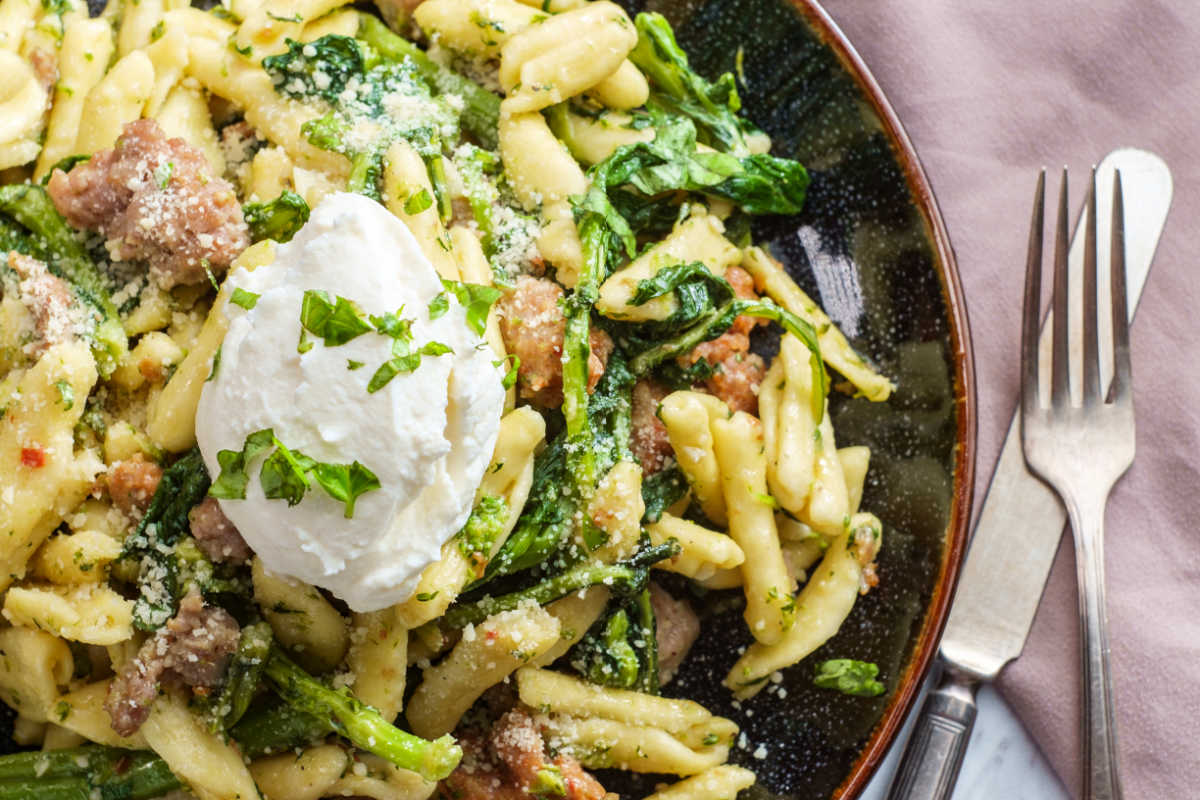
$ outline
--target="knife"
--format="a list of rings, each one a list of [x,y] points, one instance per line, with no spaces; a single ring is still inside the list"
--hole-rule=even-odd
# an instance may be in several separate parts
[[[1014,413],[973,536],[938,653],[945,672],[939,685],[928,693],[888,794],[888,800],[942,800],[951,796],[976,715],[975,693],[980,683],[994,680],[1004,665],[1019,656],[1028,635],[1065,527],[1066,513],[1056,493],[1027,471],[1022,451],[1018,413]],[[1097,208],[1110,209],[1114,170],[1120,170],[1124,192],[1128,309],[1132,321],[1172,199],[1172,177],[1166,164],[1154,154],[1132,148],[1113,151],[1097,166]],[[1081,281],[1086,207],[1078,222],[1069,255],[1072,277]],[[1098,214],[1098,241],[1109,241],[1110,218]],[[1101,384],[1107,391],[1112,371],[1102,353]],[[1079,314],[1070,338],[1075,348],[1082,341]],[[1049,347],[1050,323],[1047,317],[1039,344]],[[1107,275],[1107,251],[1098,258],[1098,274]],[[1103,322],[1098,336],[1102,343],[1109,339]]]

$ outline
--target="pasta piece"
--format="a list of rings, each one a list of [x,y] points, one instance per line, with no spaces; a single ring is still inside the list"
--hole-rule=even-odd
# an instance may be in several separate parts
[[[753,417],[743,412],[737,412],[728,419],[716,419],[711,422],[715,453],[719,465],[729,520],[730,535],[746,554],[741,568],[747,602],[744,616],[752,634],[759,643],[768,644],[777,643],[792,626],[795,613],[793,589],[781,551],[771,503],[766,484],[766,459],[762,449],[761,424]]]
[[[732,765],[721,765],[707,770],[699,774],[664,788],[645,798],[645,800],[736,800],[740,791],[753,785],[757,778],[751,770]]]
[[[555,14],[560,13],[582,7],[586,5],[589,0],[517,0],[525,5]]]
[[[478,626],[467,626],[462,639],[442,662],[426,670],[406,709],[406,715],[413,732],[431,740],[453,730],[461,717],[486,689],[498,683],[518,668],[527,664],[556,643],[560,633],[560,622],[535,603],[528,603],[516,609],[491,616]]]
[[[870,448],[865,446],[841,447],[837,450],[847,488],[848,512],[852,515],[858,512],[862,497],[865,480],[868,471],[870,456]]]
[[[149,745],[140,731],[128,737],[119,736],[113,729],[110,716],[104,705],[112,680],[108,679],[87,684],[59,697],[54,704],[53,710],[55,723],[86,738],[91,741],[110,746],[131,749],[148,749]]]
[[[796,600],[797,612],[796,624],[774,645],[752,644],[731,669],[724,682],[741,699],[751,697],[764,687],[771,673],[797,663],[819,647],[835,634],[849,614],[859,593],[863,574],[862,555],[868,555],[872,558],[880,543],[882,527],[876,518],[868,514],[856,514],[846,532],[831,543],[817,569]],[[861,555],[852,545],[856,531],[861,528],[869,532],[873,542],[871,551]]]
[[[46,725],[42,746],[44,751],[50,751],[77,747],[88,743],[86,738],[62,726],[51,723]]]
[[[595,525],[608,536],[606,541],[591,554],[593,558],[604,563],[612,563],[627,557],[637,549],[641,532],[641,520],[645,512],[645,506],[641,495],[642,467],[633,461],[622,461],[614,465],[599,483],[588,509],[589,515]],[[585,549],[586,543],[578,542]]]
[[[716,570],[709,578],[698,579],[698,583],[706,589],[715,590],[738,588],[743,586],[742,571],[740,568]]]
[[[849,499],[846,481],[836,446],[831,420],[826,402],[826,410],[818,427],[814,445],[815,457],[814,478],[808,506],[801,518],[816,530],[830,538],[843,532],[849,518]]]
[[[117,37],[117,58],[122,58],[132,52],[144,49],[151,43],[155,26],[162,21],[165,11],[163,0],[124,0],[121,4],[121,19]]]
[[[215,361],[228,326],[224,311],[229,292],[224,287],[214,301],[202,329],[186,356],[160,394],[150,401],[147,411],[147,433],[156,446],[170,452],[182,452],[195,444],[195,417],[201,391],[205,382],[219,365]],[[231,265],[230,271],[240,268],[250,271],[274,261],[275,242],[267,240],[247,248]]]
[[[515,114],[536,111],[566,100],[594,86],[615,73],[637,42],[636,30],[623,9],[607,0],[597,0],[577,9],[553,16],[514,35],[501,49],[499,80],[508,97],[502,102],[502,113]]]
[[[466,227],[456,225],[449,230],[454,250],[458,257],[461,276],[465,282],[489,286],[493,284],[493,272],[477,236]],[[503,361],[508,357],[500,328],[498,310],[494,304],[488,314],[485,338],[498,360]],[[516,390],[515,385],[506,391],[505,410],[511,410],[516,404]]]
[[[34,587],[11,587],[5,596],[3,616],[15,625],[21,625],[48,630],[65,639],[96,645],[110,645],[132,638],[132,601],[127,600],[107,585],[91,583],[74,586],[59,586],[50,584]]]
[[[201,151],[207,159],[214,175],[222,175],[225,171],[225,162],[216,131],[213,126],[207,102],[199,89],[183,85],[178,85],[172,89],[156,112],[152,112],[166,136],[181,138]]]
[[[225,45],[236,31],[236,27],[229,22],[212,14],[193,7],[183,6],[166,11],[163,18],[165,30],[181,29],[189,41],[194,38],[204,38]]]
[[[605,719],[586,719],[551,715],[537,718],[545,731],[551,746],[569,753],[590,769],[615,768],[641,773],[663,773],[684,776],[694,775],[724,763],[728,759],[729,745],[724,743],[693,749],[662,729],[623,723]]]
[[[535,448],[544,440],[545,423],[540,414],[527,406],[507,413],[501,420],[491,463],[477,492],[477,499],[485,496],[502,497],[508,505],[508,516],[504,526],[483,563],[495,556],[514,527],[528,496],[532,483]],[[442,615],[457,596],[467,581],[476,576],[456,537],[444,544],[438,561],[426,568],[412,597],[397,606],[398,621],[406,628],[415,629]]]
[[[33,574],[40,579],[63,585],[101,582],[105,580],[107,566],[118,558],[121,552],[121,542],[98,531],[84,530],[73,534],[52,536],[39,550],[32,561]]]
[[[84,500],[102,466],[94,451],[75,452],[74,430],[85,409],[84,401],[98,378],[89,348],[82,340],[51,346],[29,371],[15,377],[16,395],[0,400],[7,403],[7,411],[0,423],[0,466],[0,529],[8,533],[0,539],[0,592],[25,574],[27,560],[68,514]]]
[[[560,622],[559,641],[531,662],[531,667],[542,667],[550,665],[569,650],[591,627],[604,611],[611,596],[610,590],[602,585],[596,585],[579,592],[573,593],[551,603],[544,608]]]
[[[780,265],[758,247],[745,249],[742,265],[754,278],[756,284],[776,303],[812,324],[817,332],[823,360],[849,380],[867,399],[877,402],[887,400],[895,386],[888,379],[870,367],[853,349],[842,333],[819,306],[802,291]]]
[[[273,146],[260,149],[251,162],[248,186],[248,198],[262,202],[267,202],[279,196],[283,191],[291,186],[292,180],[293,163],[282,148]]]
[[[263,57],[287,51],[286,39],[299,40],[305,27],[305,23],[319,18],[346,4],[348,0],[267,0],[248,11],[237,31],[234,41],[240,52],[247,53],[246,57],[258,64]]]
[[[356,756],[356,763],[362,766],[343,774],[328,790],[328,797],[358,797],[376,800],[425,800],[431,796],[436,788],[436,784],[425,780],[417,773],[399,768],[374,754],[363,753]]]
[[[460,280],[459,266],[455,258],[453,244],[439,217],[433,188],[423,159],[407,141],[399,140],[389,146],[385,156],[384,177],[384,196],[388,210],[404,222],[415,238],[422,251],[444,280]],[[429,201],[414,204],[409,201],[418,197]]]
[[[81,118],[88,123],[80,126],[72,154],[90,155],[107,148],[112,148],[127,122],[141,118],[143,110],[154,92],[154,67],[146,53],[140,50],[134,50],[119,60],[88,93],[84,103]]]
[[[252,576],[255,600],[279,641],[293,651],[299,663],[315,673],[326,672],[341,663],[349,648],[349,634],[346,621],[317,589],[294,578],[267,572],[260,558],[254,557],[252,564]]]
[[[179,25],[166,28],[165,23],[160,19],[163,25],[161,36],[145,50],[154,68],[155,74],[154,88],[144,110],[145,116],[159,118],[159,113],[168,96],[182,78],[188,62],[187,32]]]
[[[330,795],[330,789],[351,766],[350,757],[344,749],[335,745],[321,745],[307,748],[299,754],[289,753],[257,759],[248,766],[253,779],[267,800],[316,800]]]
[[[36,18],[41,8],[41,4],[36,0],[4,0],[0,5],[0,49],[13,53],[18,52],[27,30],[33,27]]]
[[[347,655],[347,665],[354,678],[352,686],[355,696],[363,702],[375,707],[386,720],[393,720],[402,709],[407,667],[408,629],[399,624],[395,606],[380,611],[355,614],[352,621],[351,647]]]
[[[302,196],[310,208],[315,208],[328,195],[341,189],[323,172],[305,169],[299,166],[294,166],[292,170],[292,182],[297,194]]]
[[[712,417],[725,415],[729,411],[717,398],[697,392],[679,391],[665,397],[659,406],[659,415],[665,426],[678,463],[687,478],[693,494],[707,518],[718,525],[726,525],[727,511],[709,423]]]
[[[519,697],[524,704],[541,712],[581,718],[602,719],[634,725],[655,727],[700,747],[705,740],[732,743],[738,732],[738,726],[730,720],[715,716],[699,703],[684,699],[671,699],[634,691],[604,687],[558,672],[527,667],[516,672]]]
[[[546,20],[549,16],[542,11],[512,0],[426,0],[414,9],[413,15],[420,28],[439,44],[465,54],[486,59],[499,57],[501,47],[517,32],[525,29],[535,22]]]
[[[554,135],[540,113],[502,115],[498,129],[499,149],[509,179],[518,200],[527,210],[542,208],[543,227],[537,243],[540,255],[557,268],[557,279],[568,288],[572,288],[577,280],[583,257],[568,197],[586,192],[588,183],[582,170],[562,144]]]
[[[626,59],[618,66],[617,70],[591,88],[588,93],[596,100],[609,109],[628,110],[644,106],[649,97],[649,86],[645,77],[633,63]]]
[[[42,132],[42,125],[49,95],[37,78],[32,67],[25,59],[14,53],[0,49],[0,170],[34,161],[38,151],[37,140]]]
[[[276,94],[271,77],[260,67],[249,64],[223,43],[203,37],[189,37],[189,70],[210,92],[231,101],[244,110],[246,120],[269,140],[284,148],[292,159],[301,166],[322,171],[343,180],[349,173],[349,160],[343,155],[318,148],[307,141],[301,130],[304,123],[321,116],[324,112],[320,107],[284,98]]]
[[[626,266],[609,277],[601,286],[596,309],[610,318],[634,321],[665,320],[678,309],[678,302],[673,293],[654,298],[641,305],[631,305],[640,282],[652,278],[662,268],[676,264],[700,261],[714,274],[723,275],[726,269],[742,261],[742,253],[723,237],[724,226],[715,216],[701,214],[689,218],[664,239]]]
[[[712,577],[720,571],[739,567],[745,560],[745,555],[739,546],[728,535],[706,529],[694,523],[664,512],[658,522],[645,525],[645,529],[652,544],[657,545],[674,538],[679,543],[681,550],[678,556],[658,563],[655,567],[680,574],[695,580],[704,580]]]
[[[816,427],[811,410],[812,379],[808,351],[800,342],[791,337],[784,337],[780,343],[780,352],[764,379],[763,385],[769,384],[766,408],[761,403],[764,393],[760,387],[760,414],[764,419],[764,440],[768,458],[768,483],[772,494],[782,507],[794,515],[800,515],[805,512],[814,482],[817,457],[815,450]]]
[[[310,42],[328,35],[356,36],[359,28],[359,19],[358,12],[351,8],[342,8],[306,23],[298,39],[304,42]]]
[[[224,743],[188,710],[186,701],[175,695],[167,694],[159,697],[140,731],[151,748],[164,759],[172,772],[187,782],[193,793],[201,800],[255,800],[258,794],[252,777],[241,756],[232,744]]]
[[[632,117],[618,112],[613,112],[597,117],[589,117],[574,113],[563,105],[552,110],[552,124],[555,134],[565,143],[573,157],[588,165],[599,163],[609,156],[620,146],[650,141],[654,138],[654,130],[648,127],[637,129],[631,126]]]
[[[25,747],[39,747],[43,743],[48,723],[40,722],[18,715],[13,722],[13,728],[12,737],[15,744]]]
[[[38,722],[56,720],[55,708],[60,686],[65,686],[71,679],[74,667],[70,649],[62,640],[46,632],[27,627],[17,627],[0,630],[0,698],[23,717]]]

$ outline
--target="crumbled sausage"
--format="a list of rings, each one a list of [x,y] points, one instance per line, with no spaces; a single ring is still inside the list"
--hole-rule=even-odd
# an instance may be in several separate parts
[[[632,395],[630,447],[635,457],[641,465],[646,476],[660,471],[673,452],[668,437],[666,427],[657,415],[659,404],[671,392],[666,386],[649,379],[642,379],[635,384]]]
[[[84,332],[87,324],[86,312],[66,282],[49,272],[45,263],[25,255],[13,251],[8,253],[7,264],[19,277],[18,294],[22,303],[29,311],[34,321],[36,339],[30,343],[26,353],[36,358],[52,346],[66,341]]]
[[[28,58],[38,82],[48,93],[52,93],[59,77],[57,59],[54,53],[41,47],[33,47],[28,54]],[[50,100],[46,103],[49,107]]]
[[[138,730],[148,717],[161,681],[171,678],[191,687],[214,688],[220,683],[237,646],[240,633],[239,625],[229,613],[220,607],[206,606],[199,592],[193,590],[181,600],[178,613],[140,648],[136,656],[125,664],[110,684],[105,704],[113,730],[122,736],[129,736]]]
[[[565,323],[561,302],[563,289],[551,280],[523,276],[518,279],[514,290],[499,301],[501,331],[508,351],[519,357],[518,382],[521,396],[543,407],[556,407],[562,404],[562,357]],[[592,328],[589,335],[588,391],[592,393],[603,374],[614,343],[602,329]]]
[[[55,205],[73,226],[100,231],[107,239],[106,245],[114,260],[147,260],[151,275],[163,290],[181,284],[195,284],[208,280],[208,273],[221,274],[249,243],[248,230],[233,188],[225,179],[215,176],[203,153],[180,138],[167,139],[155,120],[143,119],[128,123],[113,149],[101,151],[68,173],[55,169],[46,187]]]
[[[665,685],[673,678],[699,634],[700,628],[698,617],[686,601],[677,599],[652,581],[650,585],[651,594],[650,598],[656,621],[656,637],[658,652],[660,685]]]
[[[543,738],[532,717],[523,710],[516,709],[503,714],[493,726],[487,743],[472,735],[460,736],[459,740],[464,749],[464,758],[461,764],[442,784],[444,793],[459,800],[532,800],[546,796],[545,790],[538,792],[539,773],[549,769],[561,777],[565,789],[564,800],[604,800],[606,792],[600,783],[572,757],[561,753],[552,760],[546,757]]]
[[[191,509],[188,515],[191,533],[200,548],[210,560],[217,562],[245,563],[253,553],[236,527],[224,514],[215,498],[207,496],[201,503]]]
[[[757,414],[757,393],[766,369],[761,357],[749,352],[750,343],[749,334],[753,329],[766,321],[742,315],[736,318],[728,331],[714,339],[700,344],[677,360],[681,367],[689,367],[702,359],[706,361],[714,368],[714,373],[701,385],[704,390],[720,398],[733,410]],[[749,299],[757,299],[752,277],[739,267],[730,267],[724,275],[738,297]]]
[[[139,517],[144,513],[157,489],[163,473],[162,467],[154,463],[146,461],[140,457],[116,462],[109,467],[106,477],[109,493],[114,505],[129,516]]]

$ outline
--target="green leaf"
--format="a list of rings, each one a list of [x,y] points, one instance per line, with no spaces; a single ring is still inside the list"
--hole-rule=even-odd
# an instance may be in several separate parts
[[[521,362],[520,358],[515,354],[509,354],[503,359],[497,360],[493,362],[493,366],[500,368],[507,364],[509,365],[502,380],[502,386],[506,391],[516,385],[519,375],[519,370]]]
[[[307,43],[286,39],[287,52],[266,57],[262,61],[262,67],[271,77],[278,93],[298,99],[314,97],[323,99],[330,103],[336,103],[353,78],[362,78],[366,65],[362,48],[354,38],[335,34],[330,34]]]
[[[72,409],[75,403],[75,395],[73,386],[68,380],[60,380],[55,382],[55,386],[58,391],[64,410],[68,411]]]
[[[403,311],[403,307],[394,313],[387,312],[382,315],[372,315],[368,318],[377,332],[391,338],[396,342],[410,343],[412,339],[411,327],[414,321],[413,319],[407,319],[400,316]],[[392,349],[395,351],[395,344]]]
[[[345,518],[352,518],[356,499],[367,492],[381,488],[380,482],[375,474],[356,460],[351,465],[341,464],[317,463],[313,468],[313,476],[319,485],[334,499],[345,503]]]
[[[349,359],[348,358],[347,365],[347,369],[353,371],[365,366],[365,362]]]
[[[645,508],[642,522],[651,523],[659,521],[663,512],[686,494],[688,487],[687,480],[677,465],[654,473],[645,478],[642,483],[641,492]]]
[[[442,283],[445,289],[451,293],[466,310],[466,320],[468,325],[478,336],[483,336],[486,329],[487,317],[492,305],[499,299],[502,293],[494,287],[442,279]]]
[[[380,366],[373,375],[368,384],[367,389],[370,394],[384,388],[396,375],[414,372],[420,365],[422,356],[437,356],[453,352],[449,346],[439,342],[428,342],[415,352],[409,352],[408,340],[396,339],[393,343],[393,357]]]
[[[217,456],[220,473],[207,492],[210,496],[220,499],[245,499],[245,492],[248,481],[247,466],[255,459],[273,446],[274,438],[273,430],[269,428],[251,433],[245,440],[242,450],[219,450]]]
[[[249,310],[253,309],[256,305],[261,295],[257,293],[246,290],[240,287],[236,287],[233,292],[230,298],[230,302],[244,309]]]
[[[877,664],[850,659],[833,659],[820,663],[815,669],[814,684],[820,688],[833,689],[852,696],[874,697],[884,693],[886,689],[882,683],[876,680],[879,670]]]
[[[431,321],[438,319],[448,311],[449,305],[449,300],[446,292],[441,292],[434,299],[429,302],[428,309],[429,317]]]
[[[248,226],[252,243],[269,239],[282,243],[289,241],[309,219],[310,209],[303,197],[289,190],[284,190],[277,198],[265,203],[248,203],[243,206],[243,215]]]
[[[160,190],[164,190],[168,187],[173,174],[174,167],[173,162],[167,161],[158,165],[153,172],[153,176],[157,185]]]
[[[259,475],[264,494],[269,499],[285,499],[290,507],[298,504],[311,485],[308,474],[318,463],[299,451],[291,451],[272,434],[272,442],[276,448],[263,463]]]
[[[336,296],[336,301],[330,299],[329,294],[322,290],[306,290],[303,296],[300,318],[303,328],[322,338],[326,346],[336,346],[344,344],[373,329],[361,309],[352,301],[340,296]]]
[[[433,199],[430,194],[426,189],[422,188],[420,191],[410,196],[405,202],[403,208],[405,213],[409,215],[415,215],[428,209],[433,206]]]

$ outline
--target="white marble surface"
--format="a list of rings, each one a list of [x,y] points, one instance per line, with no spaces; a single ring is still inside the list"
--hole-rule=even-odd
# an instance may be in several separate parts
[[[983,686],[978,695],[978,714],[952,800],[1068,800],[1069,795],[1019,721],[1000,695],[989,686]],[[862,800],[883,800],[915,719],[914,713],[873,780],[861,796]],[[918,710],[923,702],[923,694],[916,705]]]

